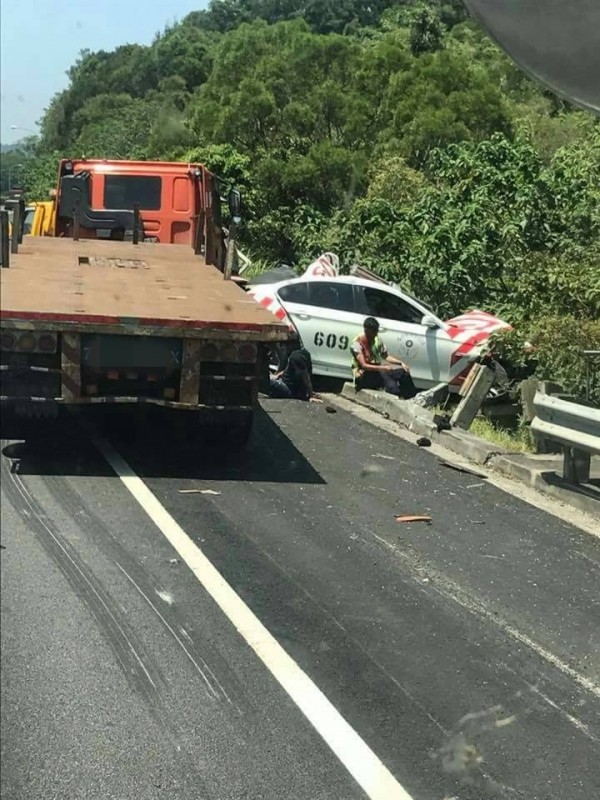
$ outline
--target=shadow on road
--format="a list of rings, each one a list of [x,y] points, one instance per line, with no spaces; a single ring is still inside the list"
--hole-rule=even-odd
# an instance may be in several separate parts
[[[118,413],[103,414],[104,409],[98,408],[80,418],[61,415],[57,420],[21,421],[2,418],[0,425],[1,451],[3,457],[11,460],[11,468],[23,475],[46,475],[111,476],[113,472],[94,445],[90,435],[96,433],[110,441],[141,478],[160,478],[316,484],[324,484],[324,480],[265,410],[258,409],[251,438],[246,447],[238,451],[218,445],[209,445],[194,428],[191,414],[183,418],[166,414],[160,409],[143,409],[147,413],[140,414],[138,409],[119,409]]]
[[[600,478],[592,478],[585,484],[576,485],[568,482],[560,475],[554,472],[547,471],[542,473],[542,478],[548,485],[558,487],[567,490],[572,493],[580,495],[584,497],[593,499],[600,503]]]

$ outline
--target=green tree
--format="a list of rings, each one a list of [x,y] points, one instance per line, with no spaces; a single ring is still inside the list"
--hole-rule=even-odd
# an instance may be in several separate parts
[[[440,19],[437,13],[433,9],[423,6],[417,9],[412,20],[410,31],[410,42],[412,54],[416,56],[428,52],[434,52],[442,48],[443,36],[443,27]]]

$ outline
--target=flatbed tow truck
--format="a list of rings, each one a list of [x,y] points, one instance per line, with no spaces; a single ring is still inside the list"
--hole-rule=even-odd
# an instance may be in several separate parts
[[[189,415],[187,419],[200,430],[208,428],[225,443],[242,446],[250,434],[261,382],[268,377],[268,347],[289,338],[289,329],[251,299],[227,276],[224,254],[207,264],[206,247],[193,248],[188,244],[145,242],[134,233],[132,241],[93,238],[89,228],[80,239],[80,220],[73,216],[75,238],[22,236],[20,245],[16,228],[9,243],[5,224],[0,275],[0,404],[23,417],[53,416],[61,406],[72,409],[101,404],[138,406],[144,404],[162,406]],[[189,238],[206,242],[210,208],[191,208]],[[205,232],[195,230],[193,222],[202,218]],[[134,230],[141,217],[136,207],[133,222]],[[213,244],[211,253],[221,252]]]

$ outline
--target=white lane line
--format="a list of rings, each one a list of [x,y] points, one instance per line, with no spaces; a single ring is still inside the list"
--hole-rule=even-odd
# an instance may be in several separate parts
[[[118,452],[108,442],[94,437],[95,444],[133,497],[163,534],[244,639],[283,688],[371,800],[413,800],[410,796],[370,748],[341,715],[310,678],[287,653],[221,575]]]

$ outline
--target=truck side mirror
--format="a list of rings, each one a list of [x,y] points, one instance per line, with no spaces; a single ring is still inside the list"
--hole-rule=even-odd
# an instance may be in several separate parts
[[[241,216],[242,199],[239,190],[233,189],[229,193],[228,200],[229,210],[231,216],[236,222],[240,220]]]

